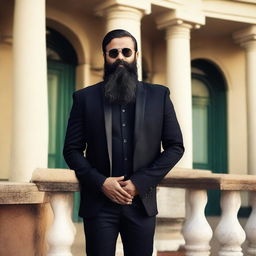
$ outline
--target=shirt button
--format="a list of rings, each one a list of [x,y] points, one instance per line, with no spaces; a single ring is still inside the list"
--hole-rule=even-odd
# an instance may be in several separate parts
[[[126,125],[126,123],[123,123],[122,126],[125,127]]]
[[[124,109],[122,109],[123,114],[125,112],[127,111]]]
[[[123,159],[126,161],[129,159],[126,157]]]
[[[127,139],[123,139],[123,142],[126,143],[127,143]]]

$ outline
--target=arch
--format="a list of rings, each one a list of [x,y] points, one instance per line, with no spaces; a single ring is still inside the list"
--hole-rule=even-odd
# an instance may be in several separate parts
[[[46,26],[55,30],[64,36],[71,44],[74,48],[77,55],[78,60],[78,64],[82,64],[89,63],[89,46],[88,48],[89,43],[82,40],[76,30],[65,24],[55,19],[51,18],[47,18],[46,23],[48,25]]]
[[[61,61],[65,63],[71,64],[76,66],[78,64],[78,60],[76,52],[74,48],[70,42],[61,34],[57,31],[51,28],[47,28],[47,35],[46,33],[47,39],[47,58],[51,60]]]
[[[201,58],[196,59],[192,60],[191,64],[192,68],[197,68],[197,69],[202,71],[210,80],[216,82],[216,84],[218,87],[218,89],[226,91],[228,88],[227,84],[226,79],[223,72],[215,62],[211,61],[212,60]]]
[[[194,59],[191,64],[192,68],[192,78],[194,81],[194,85],[198,86],[196,95],[193,95],[193,137],[194,143],[193,152],[193,167],[200,169],[209,169],[216,173],[227,173],[228,167],[228,162],[227,143],[228,139],[227,132],[227,85],[226,80],[222,71],[216,64],[211,61],[204,59]],[[209,199],[209,203],[206,208],[206,215],[220,215],[220,209],[214,202],[218,201],[219,196],[218,191],[208,191]],[[208,93],[207,95],[204,91],[203,86]]]
[[[193,53],[193,57],[191,59],[191,64],[195,62],[193,61],[201,61],[208,64],[209,65],[213,65],[211,66],[215,67],[215,71],[217,71],[221,73],[225,82],[227,92],[232,84],[231,82],[232,80],[230,76],[230,71],[226,64],[222,59],[217,56],[219,55],[214,55],[214,53],[210,53],[205,54],[201,52],[199,53]],[[191,66],[193,67],[192,64]]]

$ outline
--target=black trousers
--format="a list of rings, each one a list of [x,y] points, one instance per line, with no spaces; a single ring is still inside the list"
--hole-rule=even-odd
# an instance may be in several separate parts
[[[131,205],[120,205],[107,200],[104,206],[96,217],[88,218],[84,218],[84,226],[86,241],[86,250],[87,256],[115,256],[116,244],[118,234],[120,233],[123,245],[124,252],[124,256],[152,256],[153,250],[153,243],[155,228],[155,216],[151,217],[147,216],[143,206],[139,198],[136,198]]]

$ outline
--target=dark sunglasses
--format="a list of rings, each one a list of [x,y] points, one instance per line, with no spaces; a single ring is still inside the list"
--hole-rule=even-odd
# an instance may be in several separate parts
[[[110,49],[112,50],[105,52],[108,53],[109,57],[112,58],[116,58],[118,55],[120,51],[124,57],[129,57],[133,54],[133,50],[132,50],[129,48],[118,48],[120,49],[115,48],[114,49]]]

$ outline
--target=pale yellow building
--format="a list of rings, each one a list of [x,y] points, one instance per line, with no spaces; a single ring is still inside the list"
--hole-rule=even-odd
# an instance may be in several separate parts
[[[102,79],[103,69],[103,61],[101,47],[101,41],[107,31],[118,28],[125,28],[137,38],[139,44],[140,58],[138,64],[141,79],[149,82],[163,84],[169,87],[184,137],[186,152],[179,164],[179,167],[204,169],[233,174],[256,174],[256,24],[256,0],[63,0],[0,0],[0,160],[0,180],[15,181],[29,181],[34,169],[48,167],[61,168],[66,167],[61,155],[67,119],[72,101],[72,91],[96,83]],[[218,209],[209,207],[209,214],[218,214]],[[242,203],[247,206],[246,197]]]

